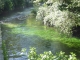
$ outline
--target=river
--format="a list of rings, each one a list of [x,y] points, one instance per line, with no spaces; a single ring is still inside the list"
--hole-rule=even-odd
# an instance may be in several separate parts
[[[35,47],[37,51],[37,53],[43,53],[45,51],[52,51],[55,55],[55,53],[60,51],[64,51],[68,50],[69,51],[66,45],[63,44],[58,41],[52,41],[52,36],[51,36],[54,32],[53,33],[53,28],[51,28],[47,27],[50,29],[48,29],[43,25],[41,21],[36,21],[34,17],[31,15],[31,10],[34,8],[28,8],[24,10],[16,13],[10,16],[4,18],[2,24],[2,39],[5,40],[6,47],[7,51],[7,53],[9,60],[28,60],[28,56],[27,58],[30,48],[31,47]],[[48,35],[46,35],[44,34],[48,33]],[[49,39],[48,36],[49,35],[50,35]],[[25,50],[24,52],[22,51]],[[57,39],[56,37],[55,39]]]

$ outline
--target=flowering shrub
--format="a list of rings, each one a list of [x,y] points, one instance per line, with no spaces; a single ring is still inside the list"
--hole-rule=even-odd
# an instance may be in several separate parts
[[[51,51],[47,52],[42,53],[44,54],[39,54],[39,56],[36,52],[36,49],[35,48],[31,48],[28,56],[30,58],[27,60],[79,60],[75,57],[77,56],[73,53],[72,53],[69,55],[65,55],[65,52],[62,52],[62,51],[59,53],[55,55],[54,54],[53,55]]]
[[[62,4],[59,2],[53,2],[53,0],[49,0],[46,2],[41,6],[39,8],[37,12],[36,20],[37,19],[38,20],[42,20],[44,23],[44,25],[48,25],[56,27],[59,32],[69,35],[73,32],[71,30],[72,28],[72,27],[76,25],[76,18],[75,20],[76,17],[74,13],[67,10],[66,10],[61,11],[59,8],[59,6]],[[48,4],[49,4],[49,5],[48,6]]]

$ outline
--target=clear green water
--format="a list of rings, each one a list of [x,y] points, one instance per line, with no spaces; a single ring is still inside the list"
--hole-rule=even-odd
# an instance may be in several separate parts
[[[74,50],[78,50],[79,51],[79,49],[78,49],[79,47],[78,48],[74,48],[70,47],[73,46],[68,43],[69,44],[65,43],[68,42],[69,38],[64,37],[64,38],[60,36],[61,35],[57,32],[51,27],[47,27],[43,25],[41,21],[36,21],[34,17],[31,15],[29,16],[27,16],[27,18],[23,20],[18,20],[16,19],[3,23],[2,28],[3,40],[5,40],[6,46],[6,47],[8,54],[9,60],[27,60],[27,57],[30,47],[35,47],[37,49],[37,53],[43,53],[45,51],[51,51],[55,54],[56,52],[63,51],[67,53],[68,55],[69,53],[70,52],[77,52]],[[22,51],[25,47],[26,50],[23,54]],[[70,41],[74,41],[75,38],[71,38],[72,40]],[[80,46],[80,45],[78,42],[79,45]],[[64,40],[66,41],[63,41]],[[64,42],[61,42],[62,41]]]

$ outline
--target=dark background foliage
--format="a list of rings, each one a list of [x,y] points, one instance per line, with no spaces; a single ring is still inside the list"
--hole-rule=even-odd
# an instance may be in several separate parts
[[[32,6],[32,2],[29,0],[0,0],[0,14],[3,14],[3,12],[10,11],[17,9],[21,9],[27,7]]]

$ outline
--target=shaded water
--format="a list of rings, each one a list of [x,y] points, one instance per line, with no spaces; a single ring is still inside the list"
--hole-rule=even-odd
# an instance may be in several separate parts
[[[37,53],[43,53],[45,51],[52,51],[54,53],[61,51],[67,51],[67,52],[71,50],[68,50],[67,46],[58,41],[51,41],[53,40],[52,36],[53,37],[54,31],[53,31],[54,29],[53,28],[49,28],[49,30],[47,27],[43,26],[42,22],[40,21],[36,21],[32,15],[29,15],[31,11],[32,8],[28,9],[25,9],[24,11],[16,13],[16,14],[11,16],[7,18],[5,18],[4,22],[2,24],[2,32],[3,30],[2,35],[3,35],[2,39],[5,40],[6,46],[6,47],[8,54],[9,60],[25,60],[29,59],[27,57],[30,47],[35,47],[37,49]],[[24,48],[25,52],[22,51]],[[47,35],[44,34],[48,33],[47,34]],[[56,35],[54,35],[54,36],[58,36]],[[54,39],[58,39],[56,38],[54,38]]]

